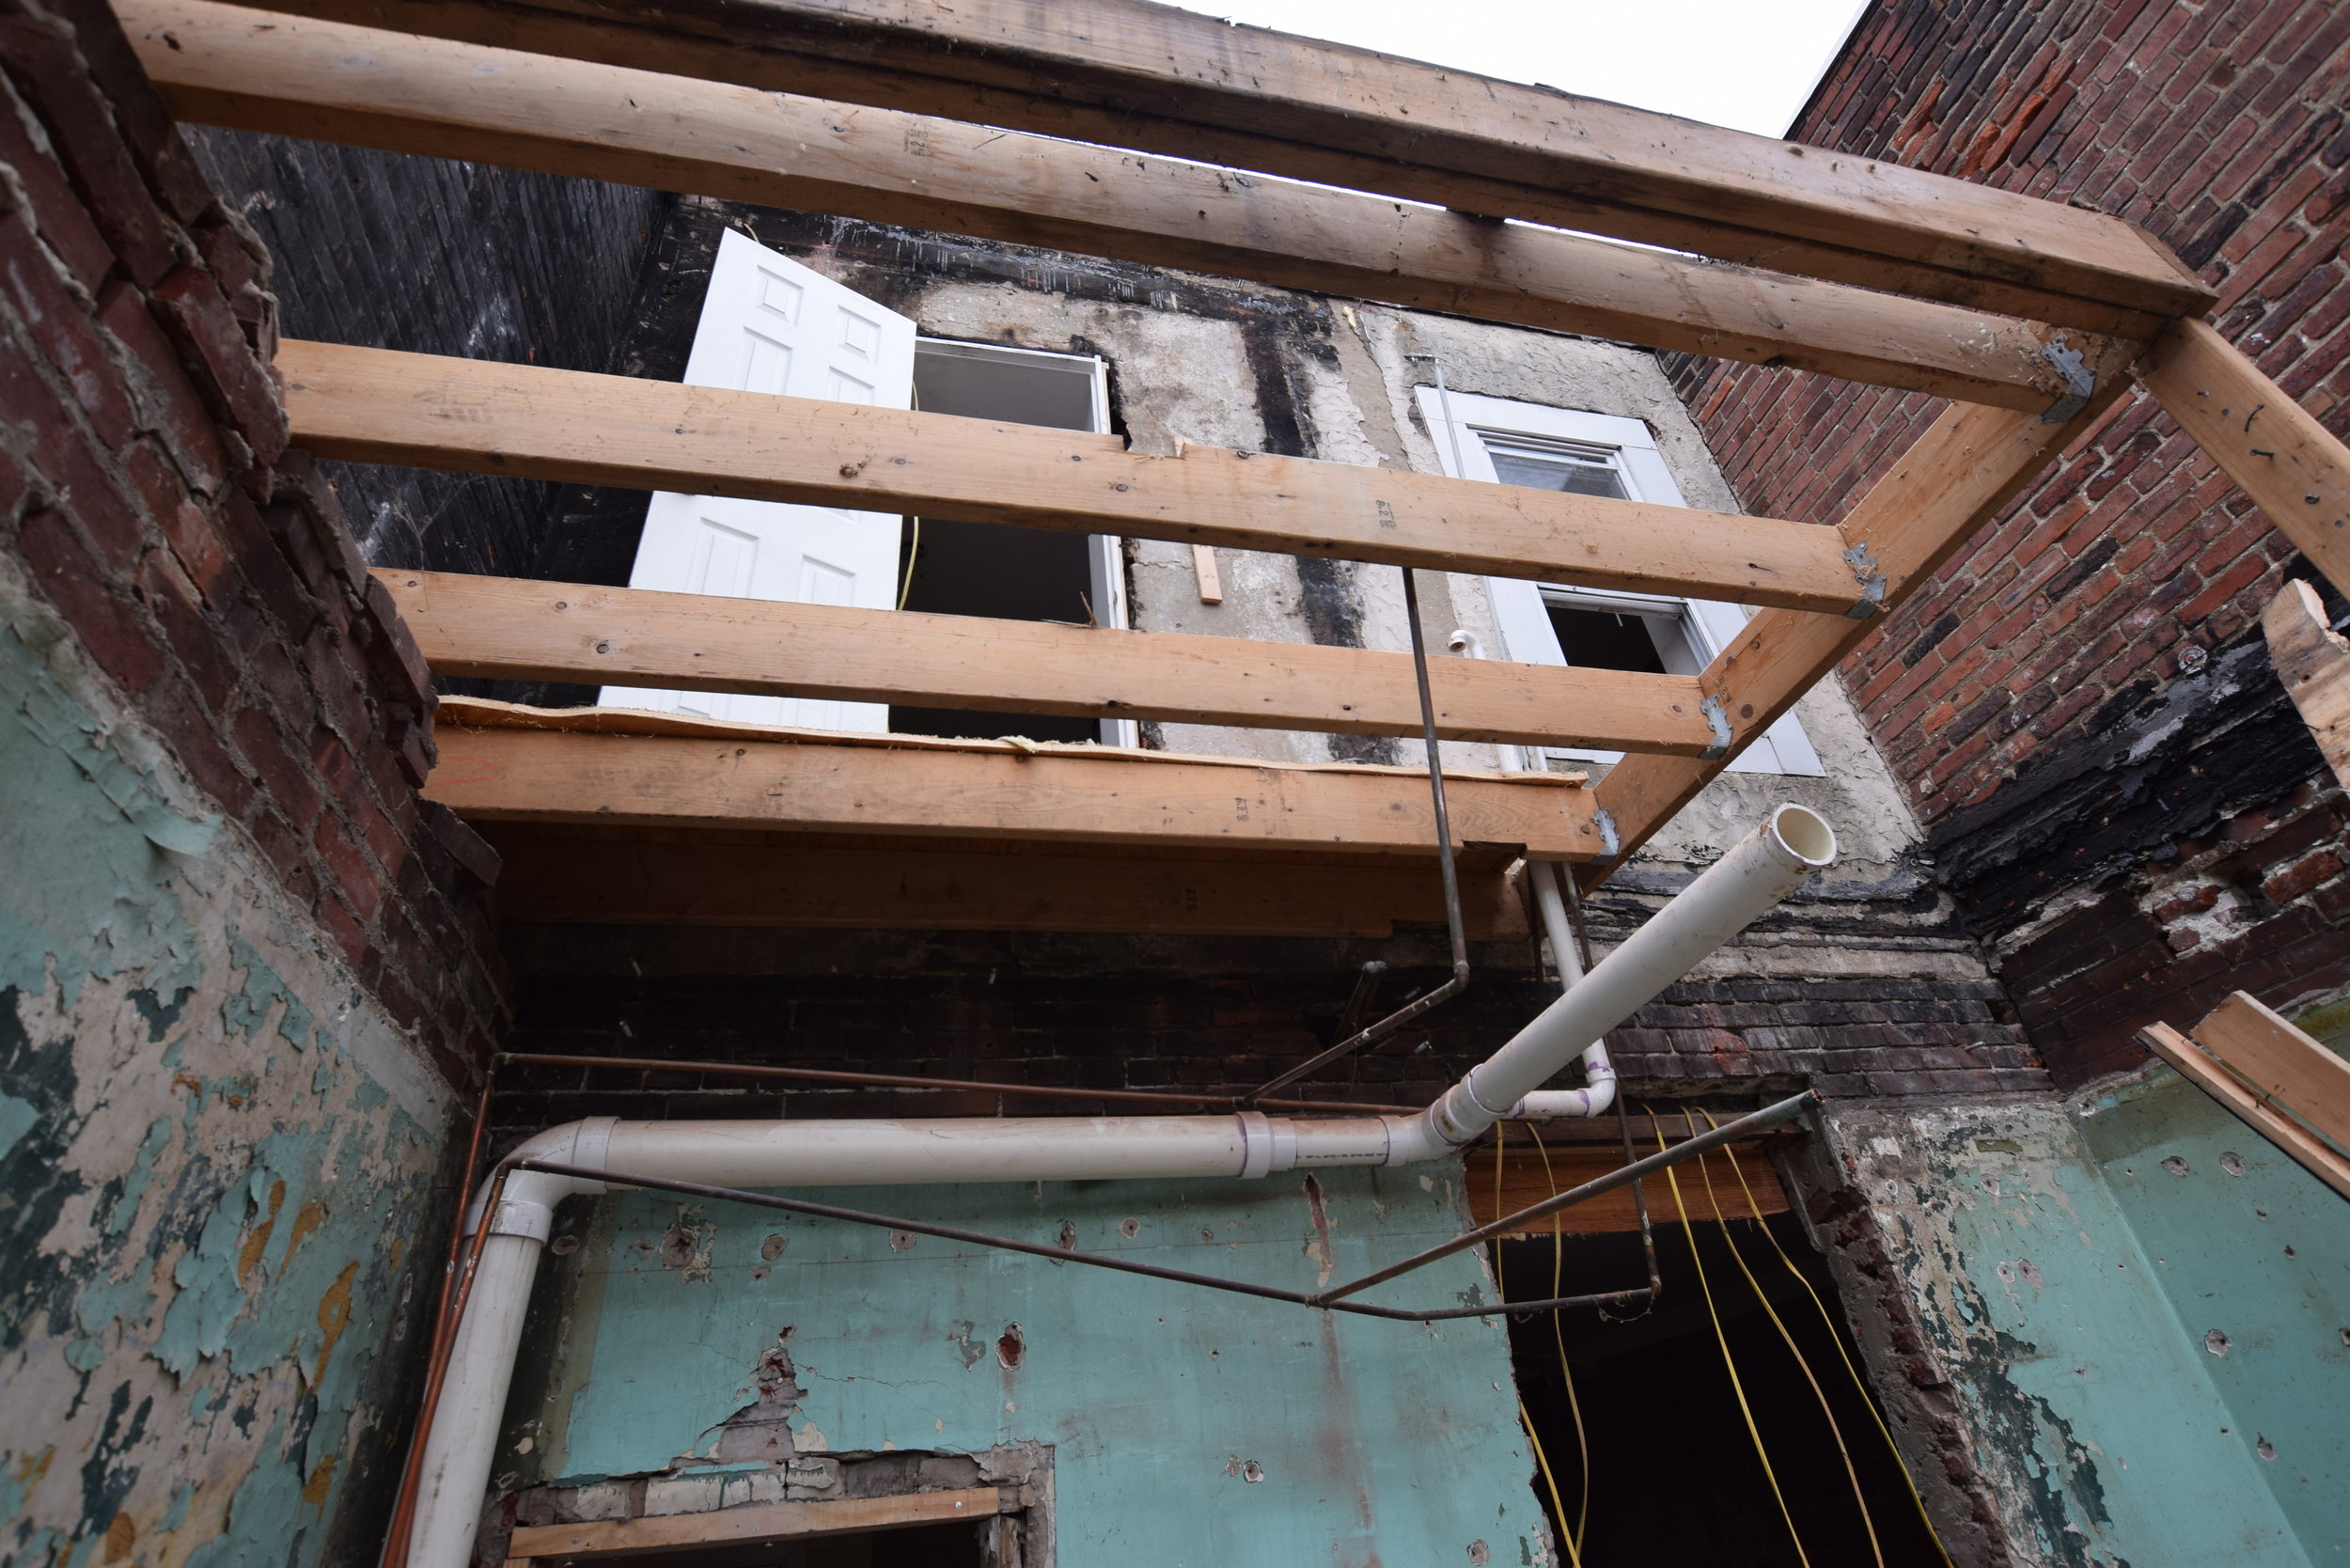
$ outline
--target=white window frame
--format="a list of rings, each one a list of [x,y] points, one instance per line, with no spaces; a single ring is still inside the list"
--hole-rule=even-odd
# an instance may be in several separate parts
[[[916,359],[932,356],[1052,368],[1088,377],[1092,433],[1109,433],[1111,425],[1105,360],[1098,356],[917,336],[914,344]],[[1088,537],[1088,555],[1091,590],[1089,597],[1097,622],[1106,628],[1126,629],[1130,624],[1120,536],[1095,534]],[[1139,725],[1133,719],[1106,718],[1100,721],[1100,741],[1106,745],[1131,747],[1139,746]]]
[[[1641,420],[1420,386],[1416,396],[1445,472],[1451,477],[1500,483],[1484,435],[1572,446],[1584,454],[1608,457],[1631,498],[1653,504],[1686,507],[1648,426]],[[1580,608],[1648,615],[1678,613],[1680,627],[1701,666],[1732,642],[1755,611],[1750,607],[1721,602],[1643,594],[1490,577],[1486,579],[1502,656],[1515,662],[1567,665],[1545,601]],[[1727,771],[1820,776],[1825,772],[1799,720],[1790,712],[1726,765]],[[1542,757],[1614,764],[1624,754],[1592,747],[1539,747]]]

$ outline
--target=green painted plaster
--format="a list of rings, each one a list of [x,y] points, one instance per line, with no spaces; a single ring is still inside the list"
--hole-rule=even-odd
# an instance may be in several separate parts
[[[534,1336],[525,1360],[554,1364],[544,1390],[519,1394],[505,1467],[565,1483],[715,1462],[721,1424],[757,1401],[761,1357],[787,1355],[798,1388],[788,1421],[799,1450],[979,1450],[1026,1440],[1052,1446],[1058,1568],[1149,1562],[1173,1568],[1550,1561],[1502,1330],[1493,1319],[1415,1325],[1350,1318],[935,1240],[718,1204],[684,1206],[641,1194],[607,1199],[577,1224],[585,1241],[548,1285],[563,1306]],[[1455,1171],[1323,1173],[1321,1230],[1297,1176],[1258,1182],[1115,1183],[828,1191],[826,1200],[1295,1288],[1380,1264],[1459,1231]],[[1383,1289],[1376,1299],[1430,1306],[1490,1299],[1481,1262],[1465,1253]]]
[[[242,839],[221,833],[144,733],[121,721],[63,638],[0,570],[0,1374],[11,1419],[0,1431],[0,1560],[13,1564],[279,1565],[295,1568],[367,1555],[337,1538],[352,1472],[379,1463],[396,1327],[414,1317],[413,1260],[431,1223],[446,1101],[413,1050],[368,1004]]]

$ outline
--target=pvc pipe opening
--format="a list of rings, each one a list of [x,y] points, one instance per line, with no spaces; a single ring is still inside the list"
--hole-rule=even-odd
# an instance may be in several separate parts
[[[1829,823],[1816,812],[1793,803],[1778,806],[1770,820],[1770,831],[1775,846],[1790,858],[1812,870],[1824,869],[1836,859],[1838,852],[1837,837]]]

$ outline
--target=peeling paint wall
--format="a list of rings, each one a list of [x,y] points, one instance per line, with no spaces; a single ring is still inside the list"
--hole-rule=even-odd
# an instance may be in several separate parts
[[[1343,1317],[880,1230],[637,1193],[565,1210],[523,1365],[546,1369],[543,1394],[518,1385],[499,1479],[505,1487],[743,1467],[744,1453],[772,1454],[752,1470],[783,1469],[812,1455],[898,1450],[972,1454],[1024,1441],[1051,1447],[1057,1568],[1148,1563],[1214,1568],[1551,1562],[1501,1327],[1490,1319],[1421,1325]],[[1398,1258],[1457,1231],[1463,1214],[1452,1176],[1344,1170],[1254,1183],[1111,1183],[839,1191],[826,1200],[1231,1277],[1305,1288]],[[1436,1306],[1491,1298],[1482,1264],[1465,1253],[1380,1290],[1375,1300]]]
[[[413,1043],[394,1029],[274,883],[239,829],[224,824],[81,664],[69,633],[4,573],[0,580],[0,1377],[10,1418],[0,1431],[0,1561],[239,1567],[353,1560],[365,1547],[335,1530],[349,1494],[384,1485],[387,1443],[405,1428],[394,1401],[405,1337],[438,1276],[428,1223],[442,1208],[434,1182],[450,1112],[440,1080]]]
[[[1894,1373],[1915,1468],[1960,1482],[1948,1537],[1970,1544],[1969,1560],[2079,1565],[2213,1562],[2291,1565],[2343,1561],[2350,1551],[2350,1456],[2341,1413],[2350,1406],[2350,1207],[2191,1088],[2160,1068],[2084,1103],[1838,1110],[1830,1120],[1829,1151],[1850,1186],[1823,1240],[1843,1259],[1864,1337]]]

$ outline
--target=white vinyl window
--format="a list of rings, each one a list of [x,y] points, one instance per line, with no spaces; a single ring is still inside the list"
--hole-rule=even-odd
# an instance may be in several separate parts
[[[1574,494],[1686,506],[1645,424],[1638,420],[1423,387],[1418,398],[1446,473],[1454,477]],[[1498,578],[1487,579],[1503,657],[1515,661],[1695,675],[1735,637],[1752,612],[1733,604]],[[1824,770],[1797,718],[1790,713],[1727,766],[1732,771],[1819,776]],[[1614,762],[1622,753],[1589,748],[1543,747],[1544,757]]]

